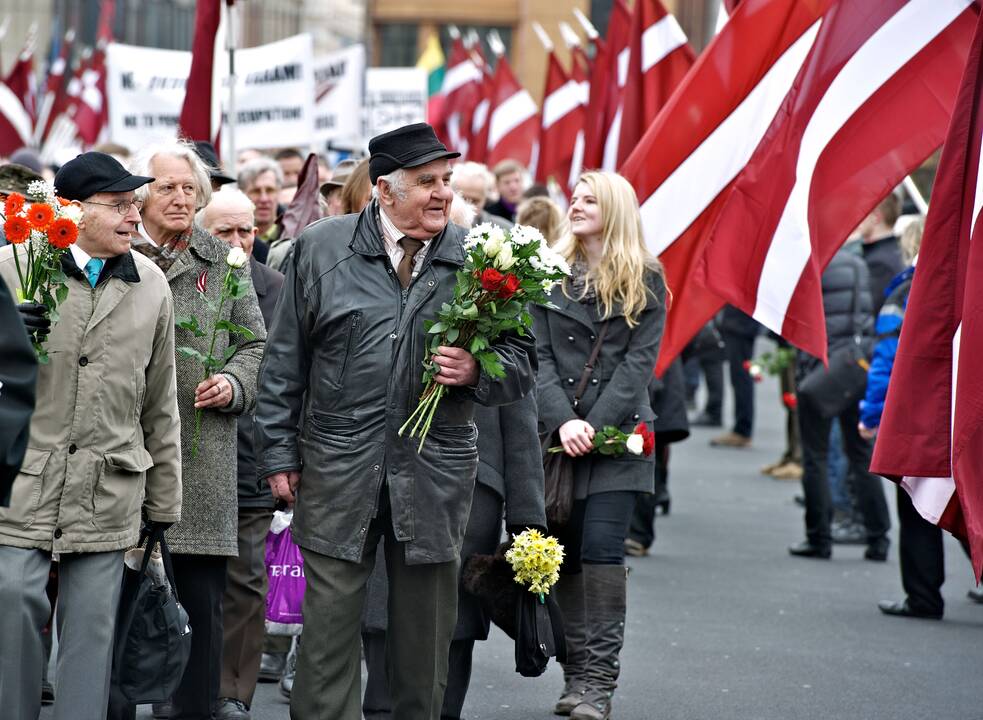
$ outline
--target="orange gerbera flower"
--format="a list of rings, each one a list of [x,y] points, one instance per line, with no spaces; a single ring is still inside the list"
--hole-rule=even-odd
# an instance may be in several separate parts
[[[52,222],[48,230],[48,240],[51,245],[60,249],[66,249],[77,240],[78,234],[78,228],[72,221],[67,218],[60,218]]]
[[[18,244],[22,243],[29,237],[30,231],[30,227],[28,221],[24,218],[17,215],[8,216],[4,224],[4,232],[7,240],[13,244]]]
[[[5,214],[7,218],[20,213],[23,208],[25,200],[23,196],[15,192],[8,195],[8,196],[5,202]]]
[[[30,207],[28,213],[28,219],[33,229],[43,232],[47,230],[54,219],[54,211],[50,205],[43,203],[33,203]]]
[[[57,197],[57,200],[62,207],[69,205],[71,202],[61,197]]]

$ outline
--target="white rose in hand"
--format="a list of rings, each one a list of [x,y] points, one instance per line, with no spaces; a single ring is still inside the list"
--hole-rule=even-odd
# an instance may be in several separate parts
[[[514,257],[511,243],[505,241],[499,251],[495,263],[500,270],[508,270],[515,264],[516,260]]]
[[[630,434],[626,441],[626,449],[631,453],[635,455],[642,455],[644,448],[644,438],[639,434]]]
[[[488,239],[484,242],[483,247],[485,255],[489,258],[493,258],[500,252],[503,241],[503,236],[490,233]]]
[[[240,248],[232,248],[227,255],[226,262],[229,267],[235,269],[243,267],[248,262],[248,257],[244,251]]]

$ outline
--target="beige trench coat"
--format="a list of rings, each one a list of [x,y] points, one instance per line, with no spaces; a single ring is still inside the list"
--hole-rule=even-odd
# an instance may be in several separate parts
[[[0,508],[0,544],[65,553],[114,551],[134,545],[138,538],[142,505],[152,521],[178,522],[181,510],[181,456],[174,353],[174,314],[172,296],[163,273],[147,259],[131,252],[107,263],[97,287],[93,289],[66,252],[63,265],[69,273],[69,295],[58,308],[60,315],[46,342],[51,364],[40,366],[35,413],[32,418],[29,445],[22,469],[14,483],[10,508]],[[0,248],[0,276],[12,291],[18,286],[11,246]]]

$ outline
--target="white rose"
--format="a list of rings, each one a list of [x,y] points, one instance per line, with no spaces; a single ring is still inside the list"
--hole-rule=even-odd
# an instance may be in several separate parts
[[[82,209],[77,205],[72,204],[61,207],[59,213],[61,216],[67,218],[77,225],[81,221],[83,213]]]
[[[236,269],[243,267],[248,262],[248,257],[242,249],[237,247],[231,249],[228,254],[226,260],[227,265],[231,268]]]
[[[504,238],[503,236],[498,236],[490,234],[488,238],[483,245],[483,249],[487,257],[492,258],[496,256],[500,252]]]
[[[501,270],[508,270],[515,264],[516,260],[513,254],[511,243],[506,241],[502,245],[498,253],[495,265]]]
[[[630,434],[626,441],[626,449],[631,453],[635,455],[640,455],[643,453],[644,445],[644,438],[639,434]]]

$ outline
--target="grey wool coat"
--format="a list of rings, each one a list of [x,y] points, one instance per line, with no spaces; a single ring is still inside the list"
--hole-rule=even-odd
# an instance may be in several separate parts
[[[639,315],[635,327],[629,326],[620,307],[611,307],[608,329],[590,380],[577,408],[573,406],[574,394],[604,318],[598,317],[597,307],[568,298],[560,285],[555,287],[550,297],[553,308],[538,306],[532,308],[539,361],[537,388],[540,435],[552,434],[569,419],[582,418],[596,429],[611,425],[629,433],[638,422],[644,421],[652,431],[655,417],[648,390],[660,346],[666,315],[666,287],[660,273],[650,270],[645,275],[649,302]],[[652,492],[654,485],[654,456],[635,456],[627,453],[617,458],[592,454],[574,459],[575,497],[579,499],[595,493],[614,491]]]
[[[239,347],[221,371],[233,385],[233,400],[228,407],[220,409],[209,408],[203,412],[198,456],[193,458],[191,452],[194,427],[194,392],[203,375],[202,364],[178,354],[177,359],[177,382],[183,467],[183,509],[181,521],[168,530],[166,537],[171,552],[201,555],[236,556],[238,524],[237,491],[237,416],[254,407],[258,372],[267,335],[248,267],[238,271],[250,289],[243,298],[225,302],[222,318],[250,329],[256,337],[250,342],[220,331],[213,354],[221,356],[231,343]],[[229,247],[196,225],[188,247],[177,259],[166,274],[173,296],[176,316],[194,315],[206,329],[207,337],[197,338],[184,329],[176,328],[175,347],[191,347],[203,353],[208,353],[212,323],[211,313],[199,295],[196,284],[202,273],[206,273],[206,295],[217,303],[227,267],[225,261]]]
[[[255,421],[259,478],[279,472],[302,471],[291,533],[300,547],[343,560],[360,561],[365,549],[368,523],[376,516],[378,498],[385,482],[389,494],[394,536],[404,545],[407,564],[445,563],[460,554],[478,462],[477,433],[473,423],[474,403],[495,406],[513,403],[531,392],[535,375],[535,345],[531,338],[505,332],[491,346],[503,364],[505,377],[494,379],[482,371],[475,388],[452,387],[438,407],[424,448],[417,452],[418,441],[397,433],[416,406],[423,389],[422,369],[427,339],[423,324],[453,297],[456,274],[465,263],[464,229],[451,224],[433,238],[420,271],[406,290],[401,287],[388,257],[378,223],[378,205],[374,200],[361,214],[326,218],[307,227],[297,239],[286,273],[263,365]]]

